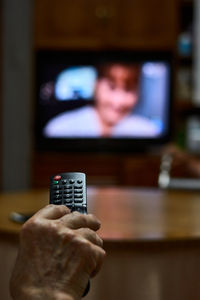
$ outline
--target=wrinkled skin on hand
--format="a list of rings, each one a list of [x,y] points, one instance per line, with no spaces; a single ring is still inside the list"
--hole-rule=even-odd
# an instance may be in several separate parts
[[[106,252],[102,249],[103,243],[96,232],[100,227],[100,223],[94,215],[84,215],[77,212],[71,213],[68,208],[64,206],[49,205],[38,212],[23,225],[20,235],[20,243],[19,252],[10,282],[10,289],[11,295],[14,300],[29,299],[38,299],[47,300],[51,299],[62,300],[81,299],[90,277],[95,276],[100,269]]]

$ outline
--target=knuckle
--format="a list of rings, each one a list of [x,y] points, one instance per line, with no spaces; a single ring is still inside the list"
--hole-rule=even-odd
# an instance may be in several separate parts
[[[38,226],[38,222],[37,222],[33,219],[28,220],[26,223],[24,223],[21,229],[20,235],[23,237],[28,235],[32,235],[34,231],[35,232],[36,231]]]
[[[75,212],[72,212],[72,216],[75,217],[79,217],[77,218],[81,219],[85,216],[84,215],[77,211],[73,211]]]
[[[93,214],[89,213],[91,214],[88,214],[86,215],[92,219],[97,220],[97,217]]]
[[[103,246],[103,241],[99,236],[98,234],[95,234],[96,244],[102,248]]]
[[[52,208],[56,205],[52,204],[49,204],[45,207],[48,208]]]
[[[59,230],[60,226],[59,222],[55,221],[51,222],[48,222],[48,224],[46,227],[44,224],[43,229],[45,231],[47,231],[51,233],[57,233]]]
[[[79,243],[79,247],[80,255],[84,257],[86,258],[84,259],[88,259],[92,257],[93,255],[93,249],[92,245],[89,241],[85,240],[83,240]]]
[[[69,229],[68,229],[61,233],[60,237],[64,245],[68,245],[75,253],[79,253],[78,255],[82,257],[88,257],[88,255],[91,255],[92,248],[90,242],[81,236],[76,234],[73,230]]]
[[[57,205],[53,204],[49,204],[48,203],[47,208],[49,208],[62,212],[60,213],[64,212],[69,213],[70,211],[70,209],[64,205]]]
[[[91,243],[90,242],[90,241],[83,239],[82,238],[80,245],[81,243],[81,247],[83,252],[84,253],[88,255],[91,255],[93,252],[93,247]]]
[[[74,216],[81,216],[82,214],[81,213],[77,211],[73,211],[72,214]]]
[[[72,245],[75,237],[75,232],[74,234],[73,230],[69,229],[65,229],[64,231],[59,232],[60,238],[63,242],[65,245],[65,243],[69,243],[69,241]]]
[[[38,227],[38,219],[36,218],[32,218],[25,223],[24,224],[22,227],[22,231],[24,232],[32,230],[34,227],[34,229]]]
[[[83,234],[90,240],[97,245],[101,247],[103,246],[103,241],[95,231],[89,228],[84,228],[83,230]]]
[[[106,256],[106,254],[105,250],[101,249],[100,251],[99,249],[99,257],[102,262]]]
[[[83,226],[87,224],[87,218],[86,220],[87,216],[79,212],[76,211],[72,213],[73,217],[79,219],[79,223],[80,221],[82,225]]]
[[[55,207],[61,211],[61,212],[65,211],[64,212],[70,213],[70,210],[67,206],[63,205],[54,205],[54,207]]]
[[[86,239],[80,236],[77,236],[75,233],[72,239],[72,243],[75,248],[83,254],[85,255],[86,254],[89,252],[91,252],[91,243]]]
[[[95,232],[89,228],[85,227],[87,228],[82,228],[82,229],[83,234],[87,234],[85,235],[88,236],[86,235],[91,236],[95,234]]]
[[[21,234],[23,237],[23,235],[36,233],[46,230],[46,224],[41,218],[37,217],[33,217],[25,223],[23,225],[21,230]]]
[[[95,222],[100,223],[99,219],[93,214],[88,214],[87,216],[94,220]]]

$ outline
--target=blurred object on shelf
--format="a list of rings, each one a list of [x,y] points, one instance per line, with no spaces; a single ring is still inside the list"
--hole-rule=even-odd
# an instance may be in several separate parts
[[[165,154],[161,156],[160,171],[158,179],[158,184],[160,188],[167,188],[169,186],[170,180],[170,175],[172,160],[172,156],[169,154]]]
[[[196,190],[200,190],[200,159],[193,157],[186,152],[182,151],[178,148],[170,144],[164,151],[161,157],[160,170],[158,178],[158,186],[163,189],[175,189]],[[179,173],[182,175],[180,177]],[[178,174],[177,169],[179,172]],[[180,172],[181,169],[181,174]]]
[[[167,156],[171,156],[171,166],[170,171],[172,176],[175,177],[185,177],[196,178],[200,177],[200,156],[192,154],[187,151],[183,150],[175,145],[173,144],[169,144],[164,148],[162,152],[162,156],[166,155]]]
[[[190,30],[180,33],[180,34],[178,38],[178,54],[181,56],[191,56],[192,52],[192,35]]]
[[[186,149],[191,153],[196,154],[200,154],[200,117],[198,116],[191,116],[187,119],[186,130]]]
[[[176,94],[177,92],[176,98],[180,99],[182,101],[187,101],[191,99],[192,97],[193,84],[192,81],[192,71],[191,67],[180,67],[178,71],[177,70]]]
[[[194,0],[194,15],[193,37],[194,48],[193,55],[193,79],[194,83],[193,96],[192,98],[193,102],[194,103],[199,106],[200,106],[200,0]]]
[[[176,133],[174,137],[174,142],[177,146],[178,147],[181,149],[185,149],[185,144],[186,136],[185,132],[186,132],[184,124],[179,124],[178,129],[177,127]]]

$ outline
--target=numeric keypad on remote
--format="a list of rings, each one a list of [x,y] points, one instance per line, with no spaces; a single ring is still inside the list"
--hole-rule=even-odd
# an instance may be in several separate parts
[[[87,209],[86,188],[86,177],[84,173],[76,172],[71,172],[69,173],[62,173],[58,175],[55,175],[51,177],[50,189],[50,203],[55,204],[63,204],[70,208],[72,212],[76,210],[83,213],[87,213]]]

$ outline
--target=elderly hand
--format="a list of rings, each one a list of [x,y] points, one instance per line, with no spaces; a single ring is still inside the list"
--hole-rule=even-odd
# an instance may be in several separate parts
[[[39,211],[23,225],[20,236],[20,243],[19,252],[10,282],[10,291],[14,300],[29,299],[40,299],[44,300],[55,299],[57,300],[80,299],[84,292],[90,277],[95,275],[99,270],[102,264],[105,252],[102,248],[103,244],[102,239],[95,233],[100,227],[100,223],[94,215],[84,215],[77,212],[71,213],[69,209],[63,205],[57,206],[53,205],[49,205]]]

